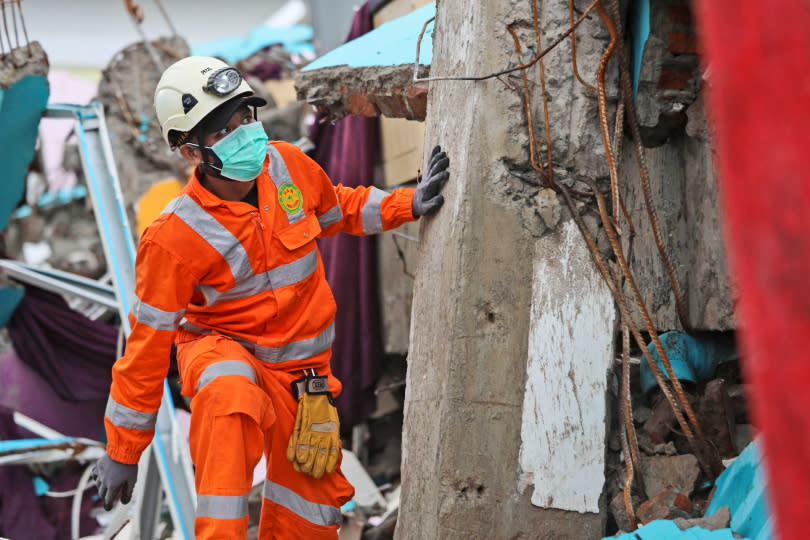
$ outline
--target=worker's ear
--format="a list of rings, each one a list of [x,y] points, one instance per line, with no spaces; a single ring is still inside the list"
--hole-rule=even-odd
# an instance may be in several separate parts
[[[189,144],[184,144],[179,147],[180,155],[194,168],[202,162],[202,157],[201,153],[199,149]]]

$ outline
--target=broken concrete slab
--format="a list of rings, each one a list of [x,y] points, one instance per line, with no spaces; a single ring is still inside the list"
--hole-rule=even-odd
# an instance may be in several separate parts
[[[717,450],[721,458],[729,458],[737,455],[736,439],[733,404],[727,390],[727,386],[723,379],[714,379],[707,384],[700,398],[697,413],[703,428],[704,434],[712,443]]]
[[[623,492],[618,492],[613,498],[609,504],[609,511],[613,516],[617,526],[620,531],[631,531],[633,528],[632,523],[626,509]],[[633,497],[632,500],[634,508],[638,507],[638,497]]]
[[[20,80],[30,75],[39,75],[47,78],[49,68],[49,64],[47,55],[38,41],[33,41],[28,45],[13,49],[0,59],[0,88],[7,89]]]
[[[648,493],[657,494],[669,488],[674,488],[688,496],[693,492],[697,480],[700,474],[700,469],[697,458],[691,454],[672,456],[641,456],[642,473]]]
[[[381,115],[394,118],[405,118],[411,120],[424,120],[427,109],[427,83],[413,83],[413,66],[397,66],[353,68],[346,66],[337,66],[310,71],[301,71],[296,76],[295,83],[298,99],[303,100],[315,107],[318,112],[338,119],[350,114],[358,116],[375,117]],[[420,66],[419,77],[426,77],[429,72],[428,66]]]
[[[711,531],[729,528],[731,519],[730,512],[728,507],[720,507],[713,515],[690,519],[682,518],[678,518],[674,519],[674,523],[682,530],[686,530],[696,526]]]
[[[188,56],[190,52],[188,44],[181,37],[167,37],[153,41],[152,49],[156,52],[160,65],[156,65],[150,52],[143,42],[134,43],[117,52],[102,72],[103,76],[99,83],[97,100],[104,105],[105,116],[117,165],[123,197],[132,221],[135,222],[133,206],[154,183],[172,178],[183,180],[188,177],[188,166],[177,151],[173,153],[163,139],[153,105],[154,90],[163,70],[178,59]]]

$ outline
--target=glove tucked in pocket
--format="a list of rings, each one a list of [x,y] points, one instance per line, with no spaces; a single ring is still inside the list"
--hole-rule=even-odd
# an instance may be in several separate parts
[[[287,449],[287,459],[292,462],[295,470],[319,478],[325,473],[331,473],[335,471],[340,455],[339,418],[332,396],[329,392],[327,377],[309,375],[293,382],[293,392],[298,401],[298,409],[294,427]]]

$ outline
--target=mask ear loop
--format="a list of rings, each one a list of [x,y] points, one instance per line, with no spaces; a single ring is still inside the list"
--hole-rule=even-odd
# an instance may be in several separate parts
[[[185,143],[197,149],[201,152],[202,162],[198,167],[206,174],[212,174],[219,178],[228,179],[221,176],[222,166],[221,161],[213,150],[208,146],[202,145],[201,137],[197,136],[197,143]],[[214,161],[208,161],[209,152],[213,157]]]

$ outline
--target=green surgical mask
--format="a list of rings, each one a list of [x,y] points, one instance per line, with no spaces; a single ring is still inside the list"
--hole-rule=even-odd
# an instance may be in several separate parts
[[[268,137],[262,126],[261,122],[256,121],[249,124],[242,125],[210,147],[222,163],[220,174],[224,177],[236,181],[247,182],[255,179],[261,172],[267,151]]]

